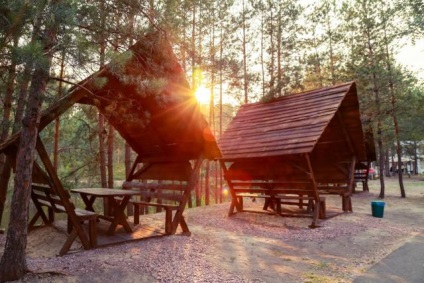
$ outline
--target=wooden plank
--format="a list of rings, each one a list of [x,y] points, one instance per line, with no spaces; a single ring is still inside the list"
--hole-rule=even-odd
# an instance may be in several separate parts
[[[316,125],[322,123],[327,123],[333,116],[334,112],[330,112],[325,115],[317,115],[311,114],[309,117],[307,116],[300,115],[299,118],[283,119],[278,119],[278,117],[273,117],[275,118],[272,123],[261,123],[261,118],[256,118],[257,122],[253,124],[247,123],[243,123],[240,125],[229,126],[223,135],[234,133],[240,134],[253,132],[257,131],[264,132],[281,130],[290,129],[295,129],[300,128],[304,126]]]
[[[124,189],[133,188],[149,190],[156,190],[160,189],[163,190],[184,191],[187,187],[187,185],[173,184],[166,184],[152,183],[132,182],[125,182],[124,181],[123,186]]]
[[[266,132],[267,138],[271,139],[276,138],[276,139],[280,138],[282,140],[288,140],[292,138],[305,137],[314,136],[318,136],[322,134],[321,129],[314,126],[305,126],[305,127],[294,129],[287,128],[277,132]],[[237,135],[229,134],[219,140],[219,144],[231,143],[235,139],[239,138]],[[257,133],[252,133],[250,134],[244,134],[242,138],[248,138],[249,140],[254,139],[259,140],[260,138]]]
[[[313,148],[317,141],[310,141],[312,142],[298,143],[288,144],[284,144],[276,146],[256,147],[252,145],[252,147],[239,148],[235,148],[230,150],[224,149],[222,151],[224,156],[228,158],[228,154],[232,156],[241,154],[246,157],[253,156],[257,157],[273,155],[274,156],[280,155],[291,154],[294,152],[300,152],[302,153],[307,152],[311,152]]]
[[[341,89],[330,91],[323,89],[317,90],[319,91],[300,94],[295,94],[283,96],[276,99],[272,101],[265,103],[256,103],[248,104],[242,107],[243,112],[251,113],[257,110],[262,111],[264,108],[267,109],[274,107],[282,107],[279,105],[284,105],[295,106],[295,105],[311,103],[324,100],[324,101],[339,100],[345,96],[348,91]]]
[[[301,119],[310,119],[313,115],[320,116],[326,116],[336,113],[334,112],[338,109],[337,105],[318,105],[314,104],[313,106],[299,105],[297,109],[290,108],[284,109],[282,108],[287,108],[282,106],[272,111],[263,111],[256,114],[248,114],[244,112],[239,112],[239,113],[229,127],[229,131],[233,127],[237,127],[242,126],[246,124],[250,124],[255,125],[258,121],[262,121],[266,124],[269,123],[273,123],[277,120],[291,120],[295,121]]]
[[[243,152],[235,154],[231,153],[232,152],[224,153],[223,151],[224,154],[222,158],[219,159],[225,162],[235,161],[239,161],[256,158],[261,158],[270,157],[291,155],[309,153],[312,151],[312,147],[306,147],[304,148],[293,149],[274,151],[262,152],[258,153],[254,152],[255,153],[249,152]]]
[[[275,138],[270,140],[265,136],[263,136],[262,139],[251,139],[247,141],[242,139],[238,139],[234,141],[234,147],[230,150],[233,152],[248,150],[261,149],[261,151],[267,151],[269,148],[274,150],[292,148],[304,147],[305,145],[309,146],[313,146],[318,142],[319,136],[303,137],[296,138],[284,140],[279,140]],[[226,148],[223,152],[228,151],[231,149]],[[221,145],[226,145],[225,143]]]
[[[286,105],[282,105],[274,110],[264,109],[260,112],[252,114],[253,113],[239,112],[234,120],[228,128],[230,131],[234,127],[244,126],[242,125],[249,124],[256,125],[257,121],[264,121],[265,124],[271,123],[271,124],[275,122],[275,120],[289,120],[295,121],[301,119],[307,120],[316,115],[317,117],[322,116],[326,116],[334,114],[338,108],[339,104],[329,105],[323,103],[319,104],[314,103],[313,105],[309,105],[300,104],[295,108],[287,108]]]

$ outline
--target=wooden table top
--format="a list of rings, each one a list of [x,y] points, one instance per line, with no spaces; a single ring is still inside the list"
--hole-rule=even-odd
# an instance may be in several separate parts
[[[80,188],[78,189],[71,189],[71,192],[89,195],[98,196],[121,196],[134,195],[138,195],[141,193],[140,192],[132,190],[113,189],[107,188]]]

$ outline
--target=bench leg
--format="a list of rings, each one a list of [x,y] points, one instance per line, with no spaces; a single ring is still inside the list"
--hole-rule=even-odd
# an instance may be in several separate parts
[[[319,215],[319,219],[325,219],[326,217],[326,204],[325,199],[324,197],[320,197],[320,206]]]
[[[308,227],[313,228],[317,228],[318,226],[317,224],[319,216],[320,208],[320,201],[315,201],[315,204],[313,210],[314,208],[313,220],[310,226]]]
[[[313,207],[314,203],[313,205],[313,200],[309,200],[308,202],[307,209],[308,214],[309,213],[313,211]]]
[[[89,220],[89,238],[91,247],[96,247],[97,245],[97,232],[96,228],[97,218],[98,217]]]
[[[61,249],[59,253],[60,257],[61,256],[67,253],[69,250],[72,244],[76,238],[78,234],[77,233],[76,229],[74,228],[68,237]]]
[[[243,205],[244,207],[243,201],[243,197],[237,197],[238,201],[240,205],[241,210],[243,210]]]
[[[32,219],[31,220],[28,225],[28,229],[29,231],[33,229],[38,219],[41,215],[38,211],[34,214],[34,215]]]
[[[342,195],[342,210],[345,212],[352,212],[352,208],[351,197],[350,195]]]
[[[182,216],[180,221],[180,225],[182,229],[184,234],[189,236],[190,234],[191,236],[191,233],[185,220],[184,216]]]
[[[53,209],[49,207],[48,210],[48,215],[49,223],[53,223],[54,221],[54,213]]]
[[[172,210],[168,208],[166,208],[165,215],[165,234],[169,234],[168,235],[172,233]]]
[[[67,219],[67,232],[70,233],[72,232],[73,228],[72,222],[71,221],[69,216]]]
[[[236,207],[236,203],[235,205],[236,200],[232,199],[231,201],[230,208],[228,214],[228,216],[230,216],[234,214],[234,210]],[[243,210],[243,204],[242,197],[237,197],[239,203],[241,207],[241,210]]]
[[[140,205],[135,203],[134,204],[134,223],[135,225],[139,224],[140,210]]]
[[[281,214],[282,210],[281,205],[281,199],[279,198],[275,198],[276,208],[277,213]]]
[[[264,207],[263,205],[263,210],[267,210],[269,206],[272,210],[275,210],[273,200],[272,202],[271,198],[267,197],[266,199],[265,197]]]

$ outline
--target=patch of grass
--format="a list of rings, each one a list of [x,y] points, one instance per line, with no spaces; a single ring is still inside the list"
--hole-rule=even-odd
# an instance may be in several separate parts
[[[318,275],[313,273],[309,273],[304,276],[306,277],[303,283],[340,283],[344,282],[343,280],[326,276],[322,275]]]
[[[305,283],[324,283],[328,282],[326,276],[322,276],[311,273],[307,274],[306,273],[306,278],[304,282]]]
[[[316,268],[319,269],[325,269],[330,268],[330,264],[326,262],[319,262],[316,264]]]

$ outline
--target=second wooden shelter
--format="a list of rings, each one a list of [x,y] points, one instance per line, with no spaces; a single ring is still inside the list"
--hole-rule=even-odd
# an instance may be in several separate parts
[[[367,160],[364,136],[360,116],[356,86],[354,82],[281,97],[270,101],[243,105],[218,142],[223,156],[221,160],[232,198],[230,213],[243,211],[243,197],[265,197],[265,209],[275,202],[277,212],[281,213],[281,204],[295,204],[301,207],[305,206],[314,211],[312,226],[316,225],[318,216],[325,217],[325,200],[321,195],[330,194],[341,195],[343,211],[352,211],[351,198],[355,165],[358,160]]]

